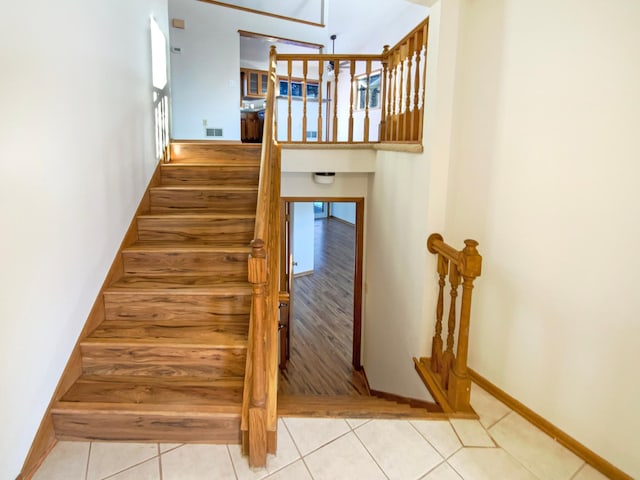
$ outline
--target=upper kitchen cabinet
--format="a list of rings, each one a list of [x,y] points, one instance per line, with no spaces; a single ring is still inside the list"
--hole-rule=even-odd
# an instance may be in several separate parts
[[[255,70],[240,68],[240,74],[242,93],[242,97],[266,97],[268,81],[268,72],[261,70]]]

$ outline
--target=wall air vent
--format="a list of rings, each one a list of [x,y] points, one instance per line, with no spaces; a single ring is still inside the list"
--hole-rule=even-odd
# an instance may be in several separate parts
[[[209,137],[223,137],[223,129],[221,128],[206,128],[206,136]]]

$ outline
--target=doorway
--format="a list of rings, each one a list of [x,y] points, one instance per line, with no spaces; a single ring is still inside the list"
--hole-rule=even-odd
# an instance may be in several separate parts
[[[282,226],[281,265],[287,266],[281,281],[290,289],[289,318],[284,321],[285,332],[280,339],[289,358],[283,363],[280,378],[280,393],[297,395],[348,394],[366,394],[366,382],[361,371],[362,289],[364,198],[282,198]],[[297,221],[312,231],[313,238],[309,240],[309,234],[295,227]],[[314,258],[309,261],[309,249]]]

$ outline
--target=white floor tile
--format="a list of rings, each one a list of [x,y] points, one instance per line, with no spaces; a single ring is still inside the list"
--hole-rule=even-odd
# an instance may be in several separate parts
[[[490,433],[499,445],[537,476],[546,480],[568,480],[580,469],[584,462],[578,457],[520,416],[514,413],[510,414],[490,429]]]
[[[108,477],[108,480],[160,480],[160,470],[158,458],[153,458],[141,464],[131,468],[113,476]]]
[[[572,480],[607,480],[607,477],[586,463],[583,468],[574,476]]]
[[[314,480],[384,480],[386,477],[365,449],[352,431],[305,457],[305,461]]]
[[[428,474],[420,480],[463,480],[448,463],[444,462]]]
[[[512,410],[476,384],[472,384],[470,401],[473,408],[479,416],[479,420],[484,427],[488,429],[501,419]]]
[[[241,448],[239,445],[229,445],[229,450],[237,476],[239,480],[255,480],[263,478],[293,463],[301,457],[282,419],[278,421],[277,447],[277,451],[276,455],[267,455],[267,468],[257,469],[251,469],[248,464],[248,458],[242,455]]]
[[[390,480],[418,479],[444,460],[437,452],[412,426],[407,420],[374,420],[356,429],[355,433]]]
[[[91,447],[87,480],[98,480],[114,474],[143,462],[158,455],[158,444],[152,444],[103,442],[92,442]]]
[[[527,470],[505,451],[499,448],[463,448],[447,461],[464,480],[536,480],[535,476]]]
[[[175,444],[161,443],[160,445],[159,443],[160,452],[162,453],[167,452],[174,449],[179,447],[183,445],[184,444]]]
[[[86,471],[89,454],[90,442],[70,442],[62,441],[57,443],[53,450],[49,454],[33,477],[33,480],[84,480]]]
[[[349,424],[352,429],[354,429],[371,421],[371,419],[346,419],[347,423]]]
[[[303,456],[324,445],[344,434],[350,431],[350,427],[345,420],[339,419],[313,418],[285,418],[285,423],[291,434],[296,445]]]
[[[436,450],[446,459],[462,447],[461,443],[453,428],[449,422],[445,420],[440,421],[424,420],[414,420],[410,422]]]
[[[313,480],[306,467],[302,460],[299,460],[286,467],[267,477],[267,479],[272,480]]]
[[[161,455],[163,480],[202,480],[206,479],[235,480],[236,478],[230,456],[226,445],[184,445],[179,448],[171,450]]]
[[[463,445],[467,447],[495,447],[495,445],[491,438],[480,422],[476,420],[462,419],[451,419],[450,422],[455,430]]]

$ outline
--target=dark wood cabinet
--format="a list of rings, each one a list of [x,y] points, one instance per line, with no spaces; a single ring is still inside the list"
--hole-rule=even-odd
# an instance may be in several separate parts
[[[258,143],[262,141],[263,127],[264,123],[262,110],[259,112],[241,112],[241,140],[244,142]]]

